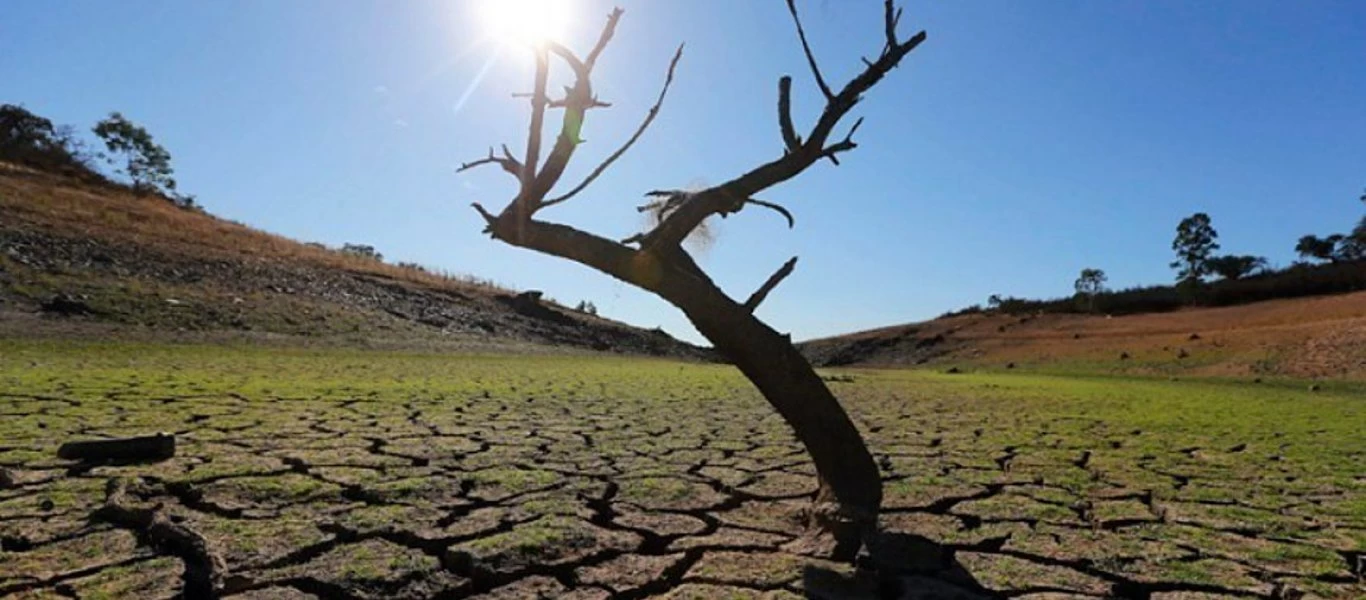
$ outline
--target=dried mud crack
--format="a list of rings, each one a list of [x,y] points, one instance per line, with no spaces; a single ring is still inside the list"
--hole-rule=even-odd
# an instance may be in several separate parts
[[[1222,435],[1135,424],[1113,415],[1078,417],[1079,410],[1005,410],[974,387],[948,401],[940,388],[910,388],[889,374],[867,373],[838,390],[865,430],[884,476],[883,536],[854,567],[783,552],[802,532],[800,515],[814,487],[814,471],[784,426],[738,377],[721,367],[625,360],[600,366],[583,359],[442,358],[450,376],[405,357],[328,355],[326,364],[294,355],[221,357],[202,363],[167,358],[175,367],[126,370],[127,357],[105,370],[88,354],[76,369],[4,374],[8,394],[0,397],[0,465],[7,477],[0,493],[0,594],[20,597],[431,598],[979,598],[1362,598],[1366,532],[1362,480],[1339,475],[1363,468],[1361,452],[1332,452],[1336,465],[1313,464],[1327,435],[1241,430]],[[159,429],[178,433],[178,455],[158,463],[74,467],[53,454],[61,439],[129,436]],[[320,371],[294,384],[282,374]]]

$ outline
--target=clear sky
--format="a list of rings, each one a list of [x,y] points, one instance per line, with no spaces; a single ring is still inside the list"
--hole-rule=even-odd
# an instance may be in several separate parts
[[[902,32],[927,29],[930,38],[855,111],[868,119],[840,168],[823,163],[765,195],[796,212],[796,230],[768,211],[750,210],[719,223],[719,238],[699,259],[732,296],[744,298],[791,254],[802,257],[796,271],[760,308],[763,319],[801,339],[926,318],[999,294],[1034,297],[1066,295],[1080,268],[1102,267],[1115,287],[1172,281],[1170,242],[1179,219],[1197,210],[1210,213],[1226,252],[1261,254],[1287,265],[1300,234],[1345,231],[1362,215],[1357,199],[1366,183],[1366,3],[1358,1],[1052,1],[910,2]],[[682,315],[661,300],[576,264],[490,241],[469,202],[501,206],[514,191],[513,181],[495,168],[457,175],[453,168],[504,141],[519,150],[525,139],[526,104],[508,96],[531,86],[528,54],[491,39],[478,3],[339,0],[236,0],[232,2],[6,0],[0,26],[0,102],[19,103],[60,123],[88,127],[113,109],[146,126],[171,153],[181,187],[216,214],[305,241],[371,243],[389,259],[413,261],[545,292],[567,304],[590,299],[604,315],[699,340]],[[626,14],[597,71],[596,90],[614,108],[591,112],[569,180],[585,172],[632,131],[656,94],[675,45],[688,43],[664,112],[638,145],[587,193],[541,214],[620,239],[644,227],[634,208],[645,190],[719,183],[781,152],[775,109],[778,76],[794,75],[798,129],[809,126],[820,106],[782,0],[622,1]],[[880,3],[867,0],[799,0],[826,77],[842,84],[880,45]],[[568,0],[570,45],[587,49],[612,4],[595,0]]]

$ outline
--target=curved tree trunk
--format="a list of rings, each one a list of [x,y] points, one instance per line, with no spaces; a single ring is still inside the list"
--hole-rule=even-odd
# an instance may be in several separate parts
[[[646,254],[647,260],[636,257],[628,274],[636,276],[663,271],[658,285],[646,287],[683,311],[700,333],[747,377],[784,419],[811,456],[818,475],[819,487],[809,518],[807,539],[802,541],[803,551],[849,560],[857,553],[866,535],[875,528],[882,495],[880,472],[860,433],[832,393],[786,334],[780,334],[751,314],[760,299],[790,271],[795,261],[787,263],[749,302],[740,305],[720,290],[683,249]]]
[[[862,437],[844,410],[808,362],[786,337],[760,321],[742,306],[730,300],[705,302],[667,298],[683,310],[695,327],[750,380],[790,426],[813,460],[820,483],[808,526],[813,534],[829,534],[832,539],[809,538],[810,550],[842,559],[852,558],[859,549],[866,533],[875,526],[882,494],[879,470]]]

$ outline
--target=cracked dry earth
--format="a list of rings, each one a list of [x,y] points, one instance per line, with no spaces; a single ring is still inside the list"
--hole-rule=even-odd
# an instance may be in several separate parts
[[[1239,427],[1160,430],[1123,408],[1102,408],[1123,399],[1048,399],[1004,376],[984,380],[871,371],[831,384],[862,428],[885,473],[884,537],[863,565],[881,564],[880,574],[782,552],[800,531],[797,514],[816,486],[809,461],[768,406],[729,368],[616,358],[497,358],[148,349],[52,350],[21,346],[0,373],[0,597],[163,598],[190,596],[208,558],[154,542],[146,531],[100,517],[111,479],[127,485],[127,500],[201,536],[222,574],[217,587],[226,598],[1031,598],[1361,598],[1366,534],[1361,440],[1333,438],[1333,427],[1358,427],[1361,409],[1313,403],[1327,425],[1281,419],[1287,427],[1249,437]],[[170,461],[125,465],[80,465],[55,458],[55,447],[67,439],[144,434],[155,431],[175,432],[179,451]]]

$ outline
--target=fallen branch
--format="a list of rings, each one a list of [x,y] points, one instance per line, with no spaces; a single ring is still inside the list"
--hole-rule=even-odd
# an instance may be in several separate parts
[[[104,440],[76,441],[68,442],[59,447],[57,454],[59,458],[89,462],[112,461],[162,460],[174,457],[176,449],[176,439],[174,435],[161,433],[155,435]]]

